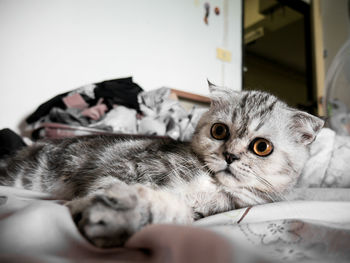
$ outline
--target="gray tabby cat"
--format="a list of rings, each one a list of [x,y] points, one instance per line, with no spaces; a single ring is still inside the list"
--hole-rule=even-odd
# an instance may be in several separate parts
[[[187,224],[199,218],[236,208],[280,200],[295,184],[308,157],[308,145],[312,142],[323,125],[323,121],[309,114],[290,108],[274,96],[261,92],[235,92],[209,84],[212,99],[209,111],[203,115],[199,122],[191,143],[154,139],[121,140],[113,136],[87,136],[55,141],[39,142],[21,151],[6,163],[0,176],[0,183],[17,187],[52,193],[58,198],[70,200],[67,204],[80,231],[92,243],[100,247],[121,246],[135,232],[147,224],[156,223],[174,223]]]

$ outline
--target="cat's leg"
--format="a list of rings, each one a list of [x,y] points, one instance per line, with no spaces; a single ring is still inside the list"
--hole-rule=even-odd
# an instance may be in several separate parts
[[[121,182],[82,198],[76,199],[67,204],[79,229],[88,240],[95,245],[101,247],[109,247],[122,246],[131,235],[146,225],[153,223],[169,223],[188,224],[193,221],[193,212],[186,204],[174,196],[164,191],[152,189],[143,185],[128,185]]]

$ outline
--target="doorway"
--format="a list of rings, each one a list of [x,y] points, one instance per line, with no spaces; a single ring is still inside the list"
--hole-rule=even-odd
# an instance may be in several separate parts
[[[317,97],[313,87],[312,66],[310,11],[310,5],[301,0],[244,0],[244,6],[243,69],[243,90],[259,90],[266,91],[275,95],[284,101],[289,105],[306,111],[312,114],[317,114]]]

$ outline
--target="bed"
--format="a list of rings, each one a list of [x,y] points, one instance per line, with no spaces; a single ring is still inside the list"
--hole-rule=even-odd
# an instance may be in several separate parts
[[[299,182],[299,186],[286,197],[286,201],[254,206],[226,212],[198,220],[191,226],[161,225],[151,225],[136,233],[127,243],[124,248],[112,249],[99,249],[91,245],[78,231],[63,200],[55,200],[51,195],[10,187],[0,186],[0,262],[350,262],[350,195],[349,170],[350,138],[336,136],[334,132],[328,129],[323,129],[311,148],[311,157]]]
[[[316,189],[303,190],[303,198],[309,200],[297,200],[254,206],[215,215],[196,221],[193,226],[155,225],[147,227],[132,237],[123,248],[113,249],[99,249],[93,246],[79,233],[67,209],[61,200],[54,200],[47,194],[0,186],[0,262],[7,262],[350,262],[350,189]]]
[[[311,156],[298,183],[298,187],[287,196],[285,201],[243,208],[222,213],[198,220],[192,226],[162,225],[151,225],[132,236],[123,248],[111,249],[99,249],[91,245],[80,233],[76,227],[63,200],[57,200],[48,194],[10,187],[0,186],[0,262],[350,262],[350,138],[338,136],[331,129],[323,129],[311,147]],[[47,138],[58,138],[88,134],[111,133],[100,129],[55,123],[42,123],[35,130],[38,134]],[[178,91],[178,96],[188,100],[197,101],[204,104],[209,102],[206,98],[189,96]],[[139,136],[130,134],[125,136]]]

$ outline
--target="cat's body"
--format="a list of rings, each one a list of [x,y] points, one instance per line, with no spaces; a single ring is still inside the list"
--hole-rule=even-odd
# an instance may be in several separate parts
[[[109,186],[120,181],[130,185],[138,184],[148,186],[154,189],[163,190],[175,195],[186,202],[191,208],[197,206],[195,211],[206,216],[218,211],[222,211],[234,208],[234,201],[222,191],[211,176],[204,164],[193,151],[189,143],[174,141],[170,139],[135,139],[131,140],[121,139],[117,136],[109,135],[99,135],[70,138],[62,140],[40,142],[23,150],[9,162],[7,169],[9,175],[16,175],[12,177],[6,176],[6,182],[2,184],[44,192],[52,193],[56,198],[68,200],[85,196],[89,194]],[[220,195],[221,202],[210,204],[199,199],[213,199]],[[205,203],[203,207],[198,206]]]
[[[63,199],[71,200],[68,205],[81,232],[95,245],[106,247],[121,245],[133,233],[149,223],[189,223],[198,218],[240,207],[280,200],[287,191],[295,184],[308,157],[308,146],[313,140],[323,124],[321,120],[308,114],[289,108],[270,94],[259,92],[234,92],[210,85],[213,97],[210,109],[200,120],[191,143],[154,139],[121,140],[111,136],[98,136],[74,138],[51,142],[42,142],[21,151],[9,161],[0,176],[0,183],[35,190],[49,192]]]

